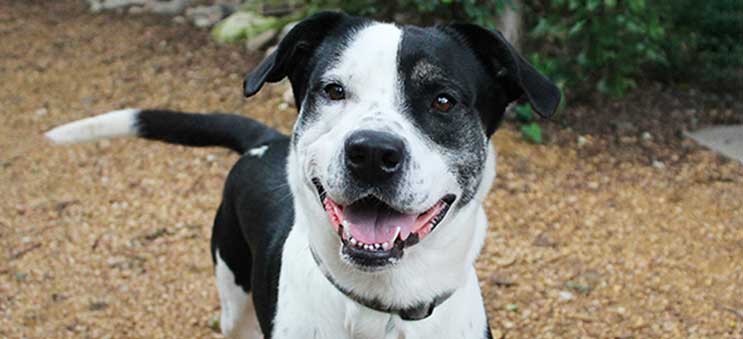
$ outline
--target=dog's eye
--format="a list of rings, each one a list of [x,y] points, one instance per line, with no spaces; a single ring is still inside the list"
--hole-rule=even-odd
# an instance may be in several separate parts
[[[330,84],[326,86],[325,85],[324,90],[325,92],[330,99],[336,101],[345,99],[345,91],[343,87],[337,84]]]
[[[447,112],[451,110],[456,104],[456,100],[455,100],[450,96],[446,94],[440,94],[433,100],[432,107],[438,111],[443,112]]]

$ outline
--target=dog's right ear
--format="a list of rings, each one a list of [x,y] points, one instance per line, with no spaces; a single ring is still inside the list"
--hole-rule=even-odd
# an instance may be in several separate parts
[[[543,117],[550,117],[555,113],[559,106],[561,95],[559,88],[549,79],[543,75],[536,69],[522,56],[516,51],[500,32],[488,30],[479,26],[471,24],[453,24],[446,27],[452,30],[469,45],[477,57],[492,70],[494,77],[499,80],[506,90],[507,104],[522,98],[527,99],[534,110]],[[491,134],[495,127],[489,125],[487,134]]]
[[[276,50],[246,75],[244,82],[244,96],[250,97],[259,91],[266,82],[277,82],[288,76],[294,87],[303,81],[307,75],[306,66],[315,49],[322,43],[323,39],[343,21],[349,19],[348,15],[338,12],[320,12],[309,17],[298,23],[280,42]]]

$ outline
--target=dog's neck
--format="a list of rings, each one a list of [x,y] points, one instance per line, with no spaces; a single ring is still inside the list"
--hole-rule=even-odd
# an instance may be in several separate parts
[[[350,299],[359,304],[376,311],[386,313],[398,315],[402,320],[413,321],[421,320],[427,318],[432,315],[435,308],[440,305],[453,295],[455,290],[448,291],[428,301],[421,302],[412,306],[406,307],[398,307],[385,304],[377,299],[371,299],[363,297],[352,291],[347,289],[339,284],[335,279],[330,272],[328,272],[325,265],[316,253],[314,249],[310,246],[310,251],[317,266],[328,281],[340,292]]]

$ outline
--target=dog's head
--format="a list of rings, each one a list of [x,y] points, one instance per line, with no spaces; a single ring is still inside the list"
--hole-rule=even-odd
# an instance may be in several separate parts
[[[489,138],[498,126],[508,105],[519,99],[528,100],[536,112],[548,117],[556,110],[560,97],[558,89],[522,58],[500,34],[473,25],[459,24],[424,28],[380,23],[339,13],[326,12],[312,16],[295,26],[272,54],[245,78],[245,95],[252,96],[267,82],[276,82],[286,77],[290,79],[299,113],[293,134],[289,174],[300,218],[323,221],[308,224],[311,246],[317,247],[322,261],[346,266],[345,271],[384,272],[401,265],[416,251],[445,251],[456,244],[451,239],[462,238],[462,243],[475,244],[476,213],[467,210],[468,206],[478,205],[492,178],[486,169],[491,152]]]

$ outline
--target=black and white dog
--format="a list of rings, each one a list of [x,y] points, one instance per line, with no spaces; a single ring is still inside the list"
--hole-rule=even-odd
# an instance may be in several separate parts
[[[71,123],[51,130],[45,136],[60,144],[123,136],[134,136],[192,146],[225,146],[243,155],[228,176],[214,225],[211,246],[221,304],[221,327],[226,336],[241,338],[490,338],[490,331],[474,265],[485,238],[487,222],[482,203],[495,176],[495,155],[489,140],[501,121],[507,105],[524,98],[543,116],[554,114],[560,100],[559,90],[518,54],[500,34],[467,23],[430,27],[400,26],[328,11],[309,17],[294,27],[274,52],[245,77],[245,96],[253,96],[266,83],[290,79],[299,113],[291,138],[254,121],[237,115],[182,113],[158,110],[120,110]]]

